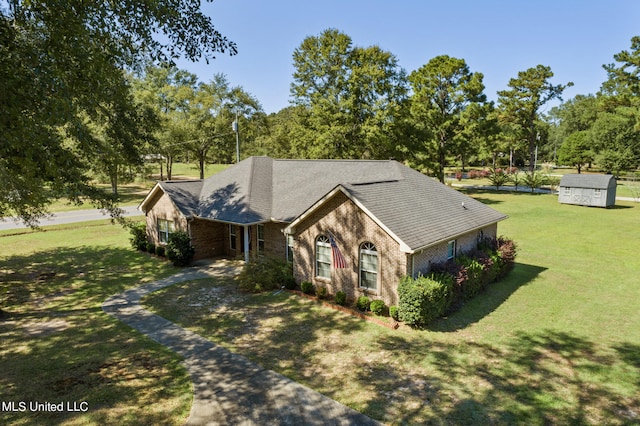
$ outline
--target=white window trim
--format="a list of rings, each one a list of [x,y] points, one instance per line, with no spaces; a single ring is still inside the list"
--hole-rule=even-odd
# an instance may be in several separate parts
[[[321,235],[316,238],[315,243],[315,276],[320,279],[331,280],[331,270],[332,266],[331,259],[331,248],[330,241],[328,237],[324,235]],[[319,261],[319,254],[318,247],[328,248],[329,252],[329,262]],[[320,275],[320,270],[319,266],[321,263],[328,266],[329,276]]]
[[[287,261],[292,263],[293,261],[294,240],[294,236],[291,234],[286,234],[286,259]]]
[[[601,189],[594,189],[594,197],[596,198],[600,198],[602,194],[602,193]]]
[[[360,245],[359,254],[359,287],[365,289],[373,291],[378,291],[379,285],[379,276],[380,278],[379,269],[380,264],[379,259],[379,253],[375,245],[369,242],[365,242]],[[363,264],[362,257],[363,254],[370,255],[375,255],[376,259],[376,270],[367,270],[363,268]],[[376,278],[375,279],[375,288],[373,287],[364,286],[362,282],[362,272],[374,273]],[[373,251],[372,249],[363,248],[367,246],[373,247]]]
[[[455,259],[456,255],[457,247],[457,240],[452,240],[447,243],[447,260],[450,260]],[[451,256],[449,253],[451,251],[449,250],[452,245],[453,248]]]
[[[571,187],[564,187],[563,194],[566,195],[571,195]]]
[[[263,253],[265,248],[264,231],[264,225],[262,224],[258,224],[256,229],[257,237],[258,245],[257,243],[257,248],[258,254],[259,254]]]
[[[173,222],[167,219],[161,218],[156,218],[156,227],[158,234],[158,243],[165,246],[168,242],[170,235],[175,232],[175,226]],[[161,226],[165,224],[167,226]]]

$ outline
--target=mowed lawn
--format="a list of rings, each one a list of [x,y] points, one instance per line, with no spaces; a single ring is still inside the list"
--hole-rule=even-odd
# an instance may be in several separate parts
[[[623,202],[609,210],[557,204],[556,196],[485,192],[472,192],[474,197],[511,216],[499,225],[500,233],[517,240],[519,250],[516,267],[509,277],[464,306],[462,310],[422,331],[403,327],[395,331],[336,312],[287,293],[248,296],[236,292],[232,281],[200,280],[171,287],[151,295],[145,303],[161,314],[239,353],[377,419],[390,424],[630,424],[640,423],[640,230],[640,206]]]
[[[111,295],[137,285],[175,273],[177,269],[165,262],[130,250],[127,230],[104,221],[44,228],[46,232],[6,231],[0,234],[0,304],[9,316],[0,320],[0,402],[5,404],[0,414],[0,425],[85,424],[182,425],[188,416],[192,397],[189,377],[178,356],[105,314],[101,308],[102,302]],[[29,403],[62,403],[65,412],[30,412]],[[73,408],[87,408],[86,412],[66,412],[67,402]],[[25,411],[20,411],[20,403],[25,403]]]
[[[267,367],[286,375],[383,422],[393,424],[634,424],[640,422],[640,217],[640,205],[619,202],[617,207],[609,210],[560,205],[552,195],[475,192],[470,195],[511,216],[499,225],[500,233],[515,239],[519,248],[516,268],[509,277],[464,306],[462,310],[422,331],[403,327],[396,331],[334,311],[288,293],[249,296],[236,291],[232,280],[201,280],[177,285],[152,294],[145,302],[158,312]],[[0,300],[10,317],[0,320],[0,401],[88,402],[87,413],[0,412],[0,424],[183,424],[189,412],[192,395],[189,378],[178,357],[102,312],[99,305],[113,293],[177,272],[164,261],[130,250],[127,232],[120,227],[100,222],[35,233],[0,237]]]

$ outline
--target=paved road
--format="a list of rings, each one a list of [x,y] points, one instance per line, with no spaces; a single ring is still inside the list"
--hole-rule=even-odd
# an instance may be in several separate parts
[[[233,275],[239,272],[238,262],[221,260],[211,264],[196,268],[186,268],[176,275],[116,294],[105,301],[101,307],[104,311],[184,357],[184,364],[193,381],[194,397],[187,425],[372,425],[379,425],[378,422],[323,395],[270,370],[265,369],[242,356],[232,353],[202,337],[142,308],[139,303],[146,294],[182,281],[215,276]]]
[[[64,224],[97,220],[108,218],[108,214],[103,213],[97,209],[91,209],[87,210],[76,210],[72,211],[55,213],[50,217],[41,220],[39,224],[43,226]],[[0,221],[0,230],[20,229],[28,227],[23,223],[17,222],[12,218],[2,218]],[[137,208],[137,206],[122,207],[125,217],[137,216],[142,214]]]

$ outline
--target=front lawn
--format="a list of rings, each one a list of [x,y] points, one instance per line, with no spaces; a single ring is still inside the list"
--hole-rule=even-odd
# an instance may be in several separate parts
[[[510,276],[464,306],[460,311],[422,331],[403,327],[395,331],[351,317],[288,293],[247,295],[237,292],[232,280],[199,280],[174,286],[148,296],[146,303],[161,314],[228,348],[386,423],[485,424],[628,424],[640,421],[640,294],[638,283],[640,240],[637,236],[640,206],[621,202],[613,210],[560,205],[556,196],[485,192],[469,193],[511,217],[499,225],[500,233],[514,239],[519,245],[517,264]]]
[[[46,232],[32,232],[6,236],[7,232],[0,236],[0,306],[7,314],[0,322],[0,402],[13,403],[14,411],[6,404],[0,414],[0,424],[31,425],[54,424],[183,424],[189,413],[192,395],[190,379],[178,356],[104,313],[101,308],[102,302],[115,293],[177,272],[168,263],[133,251],[128,245],[128,232],[121,227],[104,221],[44,228]],[[65,412],[33,412],[28,408],[30,403],[48,403],[55,404],[64,403]],[[67,412],[67,404],[87,411]],[[26,403],[26,411],[20,411],[20,403]]]

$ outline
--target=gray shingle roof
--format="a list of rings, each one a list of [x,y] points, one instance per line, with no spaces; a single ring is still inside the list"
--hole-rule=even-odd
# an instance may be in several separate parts
[[[277,160],[266,157],[251,157],[205,180],[186,184],[162,182],[161,186],[185,215],[239,224],[249,224],[272,221],[291,222],[313,206],[326,195],[339,186],[352,198],[356,200],[407,246],[414,250],[434,243],[491,224],[507,217],[503,214],[461,193],[395,161],[359,160]]]
[[[183,215],[187,216],[191,216],[198,210],[198,198],[203,186],[203,182],[200,180],[194,180],[192,181],[165,181],[158,184],[162,189],[170,198]]]
[[[586,188],[603,189],[607,189],[611,183],[615,186],[615,179],[613,175],[595,174],[566,174],[561,179],[560,186],[563,187]]]

